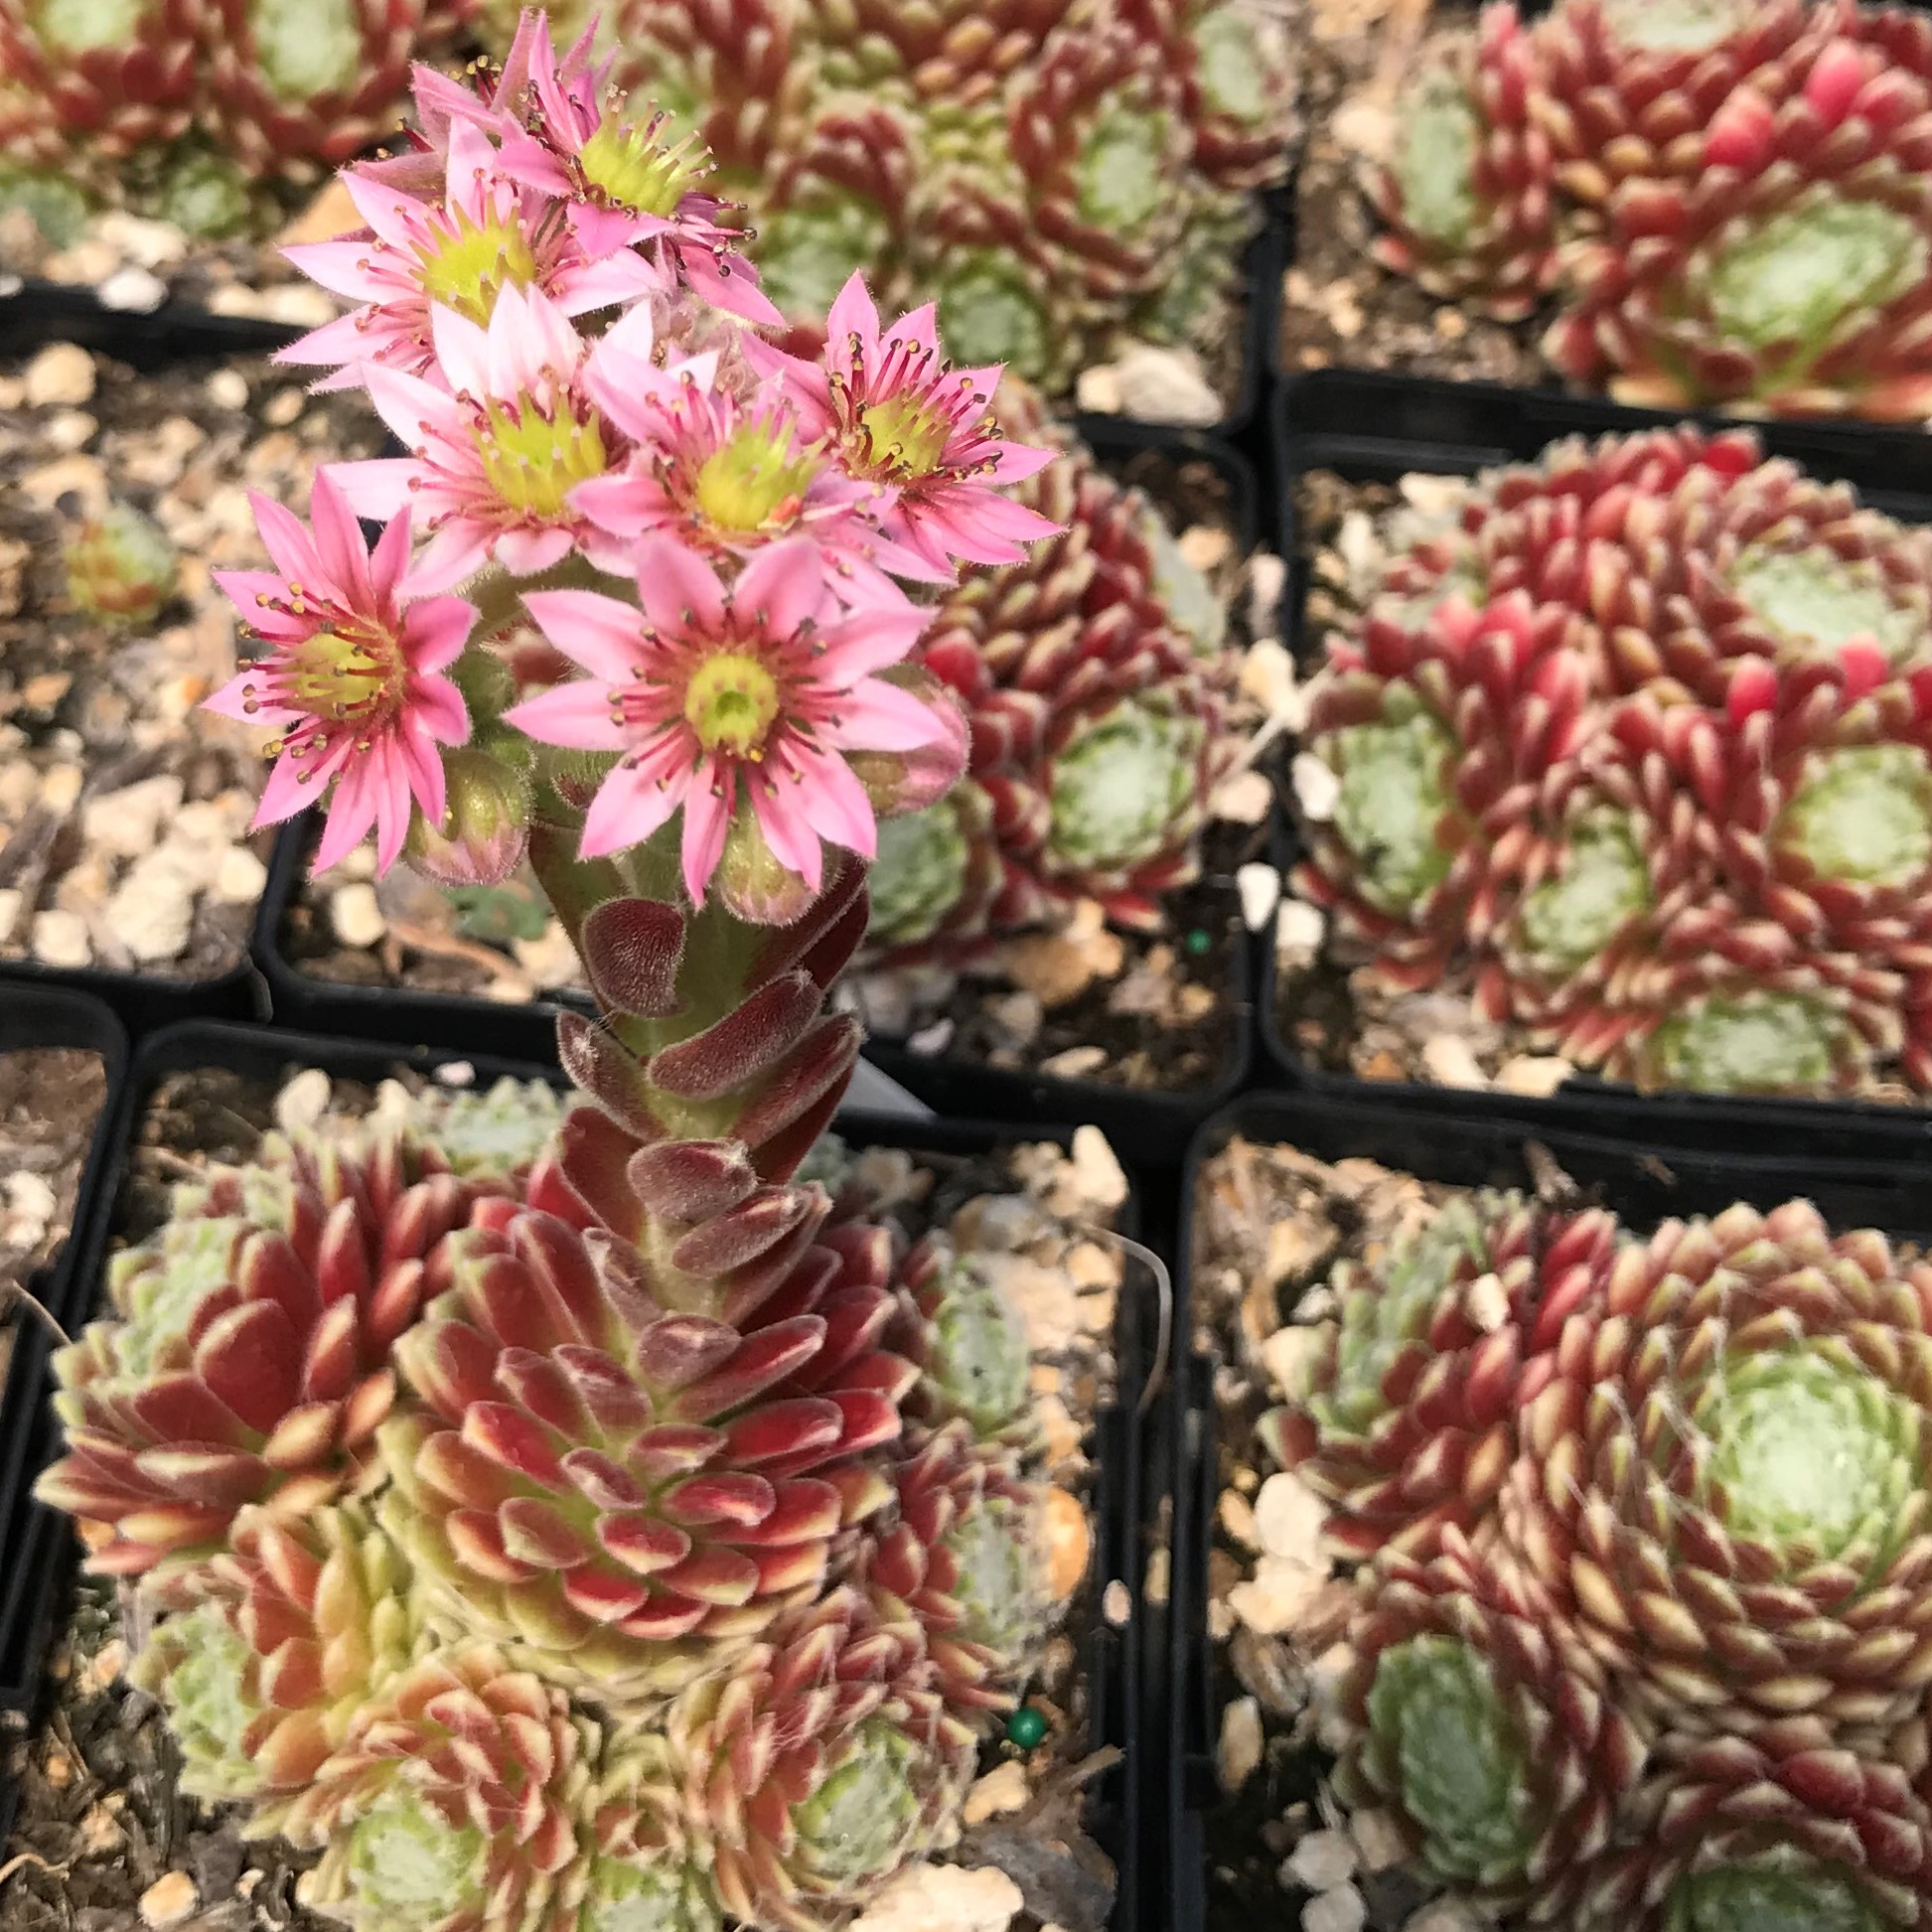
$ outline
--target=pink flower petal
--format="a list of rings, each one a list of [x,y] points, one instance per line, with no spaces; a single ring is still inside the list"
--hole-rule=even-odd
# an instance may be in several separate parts
[[[575,590],[525,592],[523,606],[548,640],[588,673],[611,684],[635,681],[646,657],[640,634],[641,618],[638,608],[596,592]]]
[[[376,799],[367,758],[350,760],[339,775],[328,809],[323,837],[318,846],[312,872],[318,876],[336,866],[375,824]],[[321,781],[312,779],[308,794],[313,801]]]
[[[384,875],[400,856],[410,821],[410,777],[396,736],[387,734],[377,740],[362,762],[373,797],[377,837],[376,871]]]
[[[411,505],[411,483],[422,474],[422,465],[412,458],[381,458],[334,464],[324,467],[359,516],[385,522],[403,513]]]
[[[371,556],[370,576],[372,595],[379,606],[386,609],[392,606],[408,564],[411,540],[411,518],[407,506],[387,521]]]
[[[417,558],[400,588],[403,595],[423,596],[445,591],[472,574],[486,561],[490,551],[490,530],[473,520],[452,520],[437,531]]]
[[[330,596],[337,588],[316,550],[309,533],[286,506],[260,493],[250,491],[248,499],[263,543],[281,577],[291,584],[299,584],[312,596]]]
[[[799,805],[796,786],[778,786],[762,772],[749,781],[753,810],[768,844],[780,863],[802,876],[813,891],[818,890],[822,882],[822,853],[817,839]]]
[[[411,603],[404,613],[399,640],[412,669],[422,673],[438,672],[460,658],[478,618],[477,608],[460,597],[428,596]]]
[[[761,613],[770,635],[783,638],[795,634],[807,620],[817,618],[828,600],[822,554],[810,538],[802,537],[774,543],[755,553],[732,590],[732,604],[737,611]],[[911,634],[915,641],[924,624],[917,624]]]
[[[463,699],[456,685],[448,677],[430,674],[412,676],[409,682],[407,714],[419,722],[424,730],[440,744],[457,745],[467,742],[471,731],[471,722]]]
[[[455,394],[481,398],[489,394],[513,393],[491,388],[491,339],[474,321],[439,303],[430,307],[430,326],[439,372]],[[492,318],[502,314],[514,291],[504,290]],[[378,397],[377,406],[389,421],[389,414]],[[418,441],[398,429],[406,442]]]
[[[798,810],[818,835],[869,860],[877,855],[876,820],[871,803],[859,781],[842,759],[802,744],[788,748],[788,757],[800,774],[802,782],[795,788]]]
[[[863,609],[852,612],[823,633],[824,651],[815,664],[818,681],[828,686],[847,687],[867,674],[907,661],[930,622],[932,612],[916,607],[901,609]]]
[[[827,363],[849,374],[856,364],[875,367],[879,349],[879,316],[860,271],[854,271],[833,301],[825,325]]]
[[[326,572],[337,588],[340,600],[346,607],[372,615],[374,607],[371,589],[369,550],[358,522],[342,491],[325,469],[317,472],[312,485],[310,511],[314,545]]]
[[[621,764],[605,778],[587,813],[579,850],[584,858],[599,857],[647,840],[669,818],[686,796],[691,776],[689,764],[680,758],[681,743],[675,739],[634,764]]]
[[[712,757],[699,767],[686,786],[680,852],[684,883],[694,905],[701,904],[709,881],[721,856],[735,800],[735,772]]]
[[[372,269],[372,242],[364,239],[289,245],[281,250],[284,257],[311,279],[332,292],[361,303],[382,300],[389,284]],[[299,353],[313,346],[316,337],[334,332],[338,336],[355,331],[352,319],[345,316],[278,352],[276,362],[339,361],[346,359],[333,355],[307,356]]]
[[[631,746],[635,733],[613,718],[609,685],[596,679],[572,679],[538,693],[504,712],[506,722],[537,742],[569,748],[602,751],[621,751]]]
[[[641,606],[650,625],[678,635],[689,630],[712,631],[722,624],[726,598],[719,580],[706,561],[674,540],[661,535],[642,538],[634,550]]]
[[[830,743],[845,749],[910,750],[946,740],[946,723],[916,697],[879,679],[868,676],[835,698],[838,721],[824,733]]]

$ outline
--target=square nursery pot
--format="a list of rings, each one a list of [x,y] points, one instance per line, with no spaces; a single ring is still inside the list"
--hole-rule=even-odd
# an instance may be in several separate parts
[[[1463,478],[1497,465],[1534,461],[1551,442],[1572,434],[1591,438],[1687,420],[1574,397],[1336,371],[1301,377],[1278,391],[1272,404],[1274,460],[1280,495],[1279,548],[1288,568],[1280,634],[1303,672],[1322,663],[1324,624],[1306,613],[1312,573],[1297,524],[1297,484],[1311,471],[1332,472],[1350,484],[1393,484],[1409,474]],[[1511,1118],[1541,1127],[1655,1137],[1668,1144],[1830,1158],[1850,1152],[1847,1138],[1881,1151],[1932,1152],[1932,1096],[1917,1105],[1661,1091],[1654,1094],[1580,1074],[1549,1096],[1368,1079],[1322,1066],[1284,1029],[1275,948],[1264,942],[1258,969],[1259,1028],[1265,1083],[1338,1099],[1399,1104],[1432,1115],[1484,1119]],[[1932,521],[1932,436],[1836,423],[1753,424],[1769,455],[1788,457],[1819,477],[1852,485],[1865,504],[1905,522]],[[1300,856],[1299,830],[1289,810],[1276,817],[1276,858],[1285,877]]]
[[[39,1266],[18,1281],[55,1322],[69,1330],[87,1297],[84,1254],[88,1222],[114,1161],[127,1074],[128,1041],[119,1021],[103,1002],[89,995],[55,986],[0,987],[0,1226],[24,1205],[7,1183],[38,1177],[55,1188],[57,1221],[68,1231]],[[27,1490],[40,1465],[33,1415],[26,1407],[0,1398],[0,1711],[12,1707],[37,1673],[38,1600],[55,1555],[44,1532],[33,1538],[15,1534],[29,1514]],[[39,1382],[49,1338],[37,1318],[9,1294],[5,1354],[0,1359],[0,1390]],[[48,1175],[9,1142],[5,1116],[17,1106],[33,1111],[39,1090],[53,1106],[47,1124],[64,1128],[68,1139],[59,1167]],[[62,1089],[43,1056],[55,1053],[86,1054],[99,1066],[97,1079]],[[35,1056],[10,1077],[9,1063]],[[0,1240],[0,1268],[8,1262],[6,1243]]]
[[[1143,1798],[1166,1856],[1149,1882],[1150,1909],[1170,1932],[1232,1932],[1237,1925],[1297,1932],[1302,1897],[1274,1887],[1274,1853],[1254,1866],[1238,1896],[1211,1884],[1211,1868],[1252,1849],[1263,1826],[1291,1802],[1313,1803],[1331,1760],[1312,1742],[1290,1769],[1288,1795],[1259,1793],[1260,1770],[1231,1801],[1217,1782],[1216,1756],[1223,1704],[1244,1689],[1207,1626],[1222,1444],[1229,1438],[1216,1382],[1226,1372],[1218,1351],[1196,1351],[1203,1315],[1192,1306],[1198,1188],[1205,1165],[1238,1136],[1261,1146],[1289,1145],[1325,1163],[1359,1158],[1441,1185],[1512,1188],[1535,1196],[1552,1159],[1589,1202],[1608,1208],[1642,1235],[1668,1217],[1716,1214],[1738,1200],[1765,1210],[1794,1198],[1810,1199],[1836,1231],[1869,1227],[1920,1244],[1932,1236],[1932,1209],[1917,1165],[1910,1160],[1819,1161],[1624,1143],[1611,1138],[1467,1114],[1445,1122],[1408,1109],[1314,1096],[1250,1094],[1203,1125],[1190,1147],[1180,1203],[1179,1272],[1174,1319],[1176,1378],[1160,1405],[1148,1466],[1172,1497],[1171,1590],[1149,1594],[1144,1625],[1143,1708],[1163,1713],[1165,1750]],[[1396,1924],[1420,1903],[1420,1894],[1376,1920]]]
[[[1118,1881],[1107,1932],[1138,1932],[1144,1910],[1142,1704],[1138,1646],[1144,1410],[1165,1356],[1166,1310],[1155,1324],[1152,1284],[1128,1252],[1109,1337],[1115,1365],[1113,1399],[1095,1407],[1082,1450],[1090,1466],[1082,1499],[1092,1544],[1066,1628],[1078,1641],[1073,1689],[1085,1694],[1080,1758],[1102,1757],[1098,1774],[1080,1780],[1084,1829],[1114,1863]],[[97,1312],[100,1276],[120,1241],[133,1144],[162,1079],[203,1068],[230,1071],[271,1093],[302,1069],[369,1086],[399,1074],[482,1088],[506,1077],[565,1085],[556,1068],[495,1055],[455,1053],[218,1021],[183,1022],[148,1037],[124,1073],[117,1027],[96,1004],[53,993],[27,1036],[37,1045],[74,1036],[113,1056],[114,1106],[96,1137],[74,1235],[47,1303],[71,1334]],[[29,1745],[50,1702],[48,1650],[69,1610],[77,1552],[68,1519],[31,1499],[30,1486],[57,1451],[47,1334],[37,1327],[16,1352],[0,1400],[6,1513],[0,1532],[0,1735],[13,1759]],[[914,1120],[847,1108],[831,1129],[853,1149],[900,1149],[944,1163],[988,1155],[1025,1141],[1072,1144],[1071,1128],[1014,1128],[962,1119]],[[10,1837],[21,1797],[12,1763],[0,1765],[0,1845]],[[1129,1183],[1112,1222],[1129,1240],[1139,1228],[1141,1202]],[[1051,1854],[1043,1861],[1041,1904],[1053,1906],[1056,1865]],[[0,1014],[0,1055],[15,1031],[10,1012]]]
[[[1174,1165],[1190,1129],[1240,1089],[1252,1057],[1254,953],[1231,876],[1215,876],[1222,947],[1220,1016],[1226,1028],[1212,1079],[1177,1090],[1145,1090],[986,1065],[962,1057],[924,1053],[873,1032],[865,1058],[944,1115],[991,1121],[1101,1121],[1122,1158]],[[484,1037],[509,1056],[548,1062],[554,1058],[554,1017],[559,1005],[590,1011],[587,994],[571,988],[508,1002],[473,992],[434,992],[405,984],[349,982],[315,972],[308,962],[326,942],[328,884],[313,896],[306,893],[308,860],[320,831],[314,812],[280,828],[255,928],[254,951],[278,1024],[457,1050]],[[1225,486],[1228,524],[1243,555],[1251,552],[1264,527],[1257,475],[1239,451],[1212,435],[1094,416],[1081,418],[1080,433],[1110,470],[1122,471],[1147,461],[1209,464]],[[506,948],[498,947],[507,970],[515,964]]]
[[[57,462],[94,465],[106,496],[144,505],[174,502],[183,469],[206,457],[210,436],[243,434],[250,452],[297,424],[306,432],[292,448],[305,456],[316,432],[306,412],[337,405],[307,401],[297,377],[284,383],[251,372],[240,401],[202,396],[201,384],[240,364],[256,365],[290,335],[260,323],[165,308],[152,315],[115,314],[78,290],[33,287],[0,300],[0,359],[22,365],[58,345],[73,345],[150,380],[180,376],[185,384],[170,391],[126,393],[106,374],[85,401],[94,421],[73,424],[80,439]],[[18,865],[7,865],[7,838],[0,834],[0,888],[28,879],[30,898],[8,915],[17,937],[0,962],[0,1001],[13,986],[65,985],[97,993],[135,1034],[193,1016],[251,1017],[266,1015],[266,989],[247,950],[252,911],[227,895],[211,924],[208,880],[192,887],[198,909],[176,965],[60,965],[34,956],[29,935],[31,919],[54,905],[53,880],[24,844]],[[154,620],[130,625],[109,651],[48,653],[52,669],[90,677],[75,698],[95,689],[112,695],[116,676],[173,685],[191,674],[214,686],[205,638],[181,658],[157,641],[153,666],[116,669],[117,659],[173,632],[191,636],[205,630],[219,593],[191,579],[185,600],[179,592]],[[229,739],[189,740],[155,753],[124,731],[59,754],[82,769],[82,797],[56,818],[62,841],[75,839],[88,803],[208,752],[225,801],[254,762]],[[62,619],[58,588],[30,574],[21,624],[51,630]],[[160,461],[171,410],[197,430],[202,442],[173,452],[173,475],[146,466]],[[242,850],[250,868],[266,862],[270,845],[266,834],[245,834]],[[102,895],[125,883],[130,869],[109,854]],[[43,450],[23,446],[22,465],[47,464],[47,451],[66,447],[48,435]],[[82,411],[49,400],[32,420],[83,416]],[[89,841],[62,859],[63,870],[99,858]],[[54,719],[63,700],[56,695],[42,714],[17,706],[16,715]],[[65,516],[55,505],[85,502],[71,492],[46,504],[46,515]],[[119,405],[132,421],[109,419],[102,404]],[[207,538],[212,547],[232,533],[221,523]],[[30,800],[20,823],[27,829],[39,809]],[[184,547],[183,562],[201,568],[205,559]],[[154,833],[163,838],[174,817],[165,813]],[[239,479],[221,474],[216,488],[238,487]],[[286,396],[290,413],[263,413]],[[100,435],[102,456],[83,455]],[[206,402],[208,428],[192,418]],[[79,957],[89,953],[94,935],[84,935]],[[44,573],[47,561],[37,557],[28,570]]]

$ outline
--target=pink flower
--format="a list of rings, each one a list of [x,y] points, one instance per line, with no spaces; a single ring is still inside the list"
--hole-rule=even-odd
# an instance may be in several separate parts
[[[659,112],[627,119],[624,97],[607,86],[610,64],[590,65],[587,34],[559,65],[542,15],[536,15],[532,39],[520,28],[514,51],[530,76],[521,105],[526,131],[508,134],[501,165],[515,178],[569,205],[568,220],[587,251],[598,256],[636,243],[655,242],[682,283],[711,305],[754,323],[779,326],[784,318],[758,286],[755,269],[735,250],[741,236],[716,223],[724,204],[698,187],[713,171],[708,153],[694,137],[678,141],[661,139],[668,117]]]
[[[276,760],[253,822],[256,827],[280,822],[318,800],[333,780],[334,790],[314,870],[328,870],[374,826],[379,869],[392,865],[407,833],[412,799],[432,824],[445,813],[445,774],[438,746],[463,744],[470,732],[463,700],[443,670],[463,652],[477,613],[458,597],[404,598],[399,591],[411,547],[407,514],[391,521],[372,554],[344,496],[323,472],[314,480],[311,534],[282,505],[256,495],[250,500],[274,570],[217,572],[219,584],[268,650],[205,702],[223,715],[277,730]]]
[[[546,196],[508,180],[499,167],[497,152],[480,126],[461,122],[451,125],[441,200],[419,200],[362,169],[345,169],[341,180],[369,226],[365,234],[284,249],[287,258],[325,288],[364,305],[279,352],[279,362],[336,367],[372,362],[421,375],[435,364],[429,313],[433,303],[443,303],[478,325],[487,324],[503,288],[539,288],[570,316],[630,303],[669,286],[664,273],[628,244],[590,255]],[[323,388],[350,387],[361,377],[351,369],[320,383]]]
[[[702,902],[743,790],[772,853],[817,892],[822,880],[821,839],[870,858],[877,850],[871,801],[841,753],[913,750],[945,739],[949,721],[932,706],[874,674],[907,659],[928,618],[909,604],[841,613],[815,543],[796,538],[761,549],[728,590],[704,560],[664,537],[647,537],[634,556],[642,610],[593,592],[565,590],[527,593],[524,604],[546,638],[589,674],[537,695],[507,713],[508,720],[540,742],[621,755],[589,807],[580,848],[590,858],[649,839],[682,806],[681,864],[692,901]]]
[[[1023,560],[1025,543],[1056,532],[1051,520],[1001,495],[1001,488],[1021,482],[1054,461],[1054,452],[1003,440],[989,410],[1000,369],[957,370],[942,358],[932,304],[908,313],[881,335],[878,312],[859,274],[853,273],[830,309],[822,366],[793,358],[753,338],[746,343],[747,358],[761,374],[781,377],[798,400],[807,433],[829,438],[849,475],[890,487],[894,499],[881,518],[885,531],[949,581],[956,574],[951,559],[997,565]]]
[[[580,339],[561,310],[541,289],[503,288],[485,328],[441,304],[430,311],[439,382],[372,363],[362,372],[377,411],[412,455],[338,465],[334,472],[358,514],[381,520],[410,505],[431,538],[410,576],[422,590],[447,589],[492,558],[515,576],[549,569],[580,544],[586,520],[570,500],[577,485],[604,473],[613,457],[606,422],[593,405],[585,384],[600,360],[639,338],[649,348],[651,322],[647,305],[630,310],[592,349]]]
[[[625,467],[578,488],[572,501],[593,526],[585,547],[598,567],[622,575],[634,569],[635,541],[651,533],[673,536],[686,547],[716,560],[744,554],[791,535],[810,535],[841,575],[845,601],[905,602],[883,569],[918,577],[928,574],[924,561],[882,536],[878,520],[892,499],[888,488],[845,476],[822,445],[804,430],[797,408],[778,386],[748,401],[717,383],[711,355],[661,371],[640,355],[628,353],[643,333],[636,327],[625,344],[603,355],[588,379],[591,396],[636,445]]]

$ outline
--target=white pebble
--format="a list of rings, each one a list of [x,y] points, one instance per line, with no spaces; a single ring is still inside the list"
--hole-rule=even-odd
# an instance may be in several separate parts
[[[967,1793],[963,1810],[963,1821],[968,1828],[995,1816],[1005,1815],[1023,1809],[1030,1799],[1031,1791],[1023,1764],[1014,1758],[999,1764],[991,1771],[976,1780]]]
[[[72,811],[78,799],[84,783],[84,773],[78,765],[63,763],[51,766],[43,773],[39,791],[39,803],[51,813],[62,816]]]
[[[1423,1046],[1421,1056],[1424,1068],[1430,1080],[1440,1086],[1465,1089],[1486,1089],[1489,1083],[1467,1041],[1453,1034],[1437,1034],[1428,1039]]]
[[[74,912],[50,909],[37,914],[32,922],[31,949],[36,959],[49,966],[66,969],[85,967],[91,964],[92,956],[86,921]]]
[[[850,1932],[1004,1932],[1025,1904],[1022,1892],[1010,1876],[990,1866],[974,1867],[921,1862],[901,1867],[851,1926]]]
[[[97,419],[85,410],[70,409],[51,417],[45,426],[44,437],[49,446],[65,454],[82,449],[92,438],[98,429]]]
[[[207,390],[210,400],[219,407],[231,410],[245,409],[249,400],[249,391],[246,379],[239,372],[231,369],[222,369],[208,378]]]
[[[214,897],[221,903],[240,905],[253,903],[260,898],[267,881],[267,868],[255,853],[243,846],[232,846],[223,852],[213,886]]]
[[[184,1923],[196,1910],[200,1901],[196,1884],[187,1872],[177,1870],[167,1873],[144,1891],[139,1901],[141,1922],[153,1932],[168,1932]]]
[[[1325,937],[1326,915],[1318,908],[1299,898],[1287,898],[1280,905],[1276,916],[1275,943],[1277,965],[1285,971],[1308,966],[1319,956]]]
[[[1120,1578],[1111,1579],[1103,1592],[1102,1607],[1104,1618],[1112,1626],[1118,1628],[1126,1626],[1131,1619],[1131,1593]]]
[[[1497,1072],[1495,1084],[1502,1092],[1547,1099],[1573,1076],[1575,1069],[1566,1059],[1557,1056],[1517,1055],[1506,1061]]]
[[[174,819],[183,807],[183,783],[179,776],[164,774],[89,799],[81,811],[82,837],[89,846],[114,858],[139,859],[158,844],[164,822]]]
[[[329,1076],[320,1069],[310,1068],[300,1072],[291,1078],[276,1097],[274,1108],[277,1124],[286,1133],[297,1133],[313,1128],[327,1112],[332,1096],[332,1084]]]
[[[1190,350],[1135,344],[1115,365],[1121,404],[1125,414],[1143,421],[1177,425],[1210,426],[1221,421],[1225,405],[1204,374],[1199,358]]]
[[[109,934],[133,960],[146,965],[178,959],[188,945],[193,922],[194,893],[190,883],[169,853],[156,851],[137,861],[107,902],[101,918]]]
[[[18,921],[25,897],[24,892],[17,888],[0,888],[0,942],[4,942],[10,938]]]
[[[458,1089],[466,1089],[475,1085],[476,1075],[474,1066],[465,1060],[452,1060],[434,1068],[432,1078],[442,1085]]]
[[[1334,1830],[1322,1830],[1310,1834],[1299,1843],[1287,1862],[1296,1879],[1310,1891],[1326,1892],[1344,1884],[1353,1877],[1358,1863],[1357,1850],[1346,1834]]]
[[[1293,787],[1304,817],[1312,822],[1326,822],[1332,818],[1341,788],[1339,778],[1327,765],[1309,751],[1295,755],[1291,770]]]
[[[1081,370],[1076,384],[1076,401],[1079,409],[1089,413],[1118,415],[1122,408],[1122,394],[1118,371],[1111,365],[1101,364]]]
[[[96,373],[92,356],[74,344],[55,343],[42,350],[29,364],[24,373],[26,401],[33,407],[81,405],[91,399],[96,387]]]
[[[338,887],[329,900],[329,914],[332,930],[343,945],[354,948],[368,948],[379,943],[386,931],[386,923],[372,886],[362,881]]]
[[[1128,1192],[1125,1175],[1111,1145],[1100,1127],[1090,1123],[1077,1128],[1072,1138],[1071,1149],[1075,1184],[1085,1199],[1109,1216],[1125,1204]]]
[[[1386,1870],[1405,1861],[1409,1855],[1408,1843],[1394,1816],[1387,1810],[1374,1808],[1355,1811],[1350,1817],[1349,1829],[1364,1867],[1371,1872]]]
[[[1403,1932],[1488,1932],[1490,1922],[1461,1900],[1445,1896],[1427,1902],[1406,1921]]]
[[[1282,882],[1277,868],[1261,861],[1253,861],[1242,866],[1237,870],[1236,880],[1242,903],[1244,922],[1250,932],[1263,932],[1275,911],[1281,896]]]
[[[1263,773],[1251,768],[1233,774],[1217,787],[1211,798],[1210,811],[1215,818],[1228,822],[1251,825],[1259,824],[1265,818],[1273,801],[1273,789]]]
[[[1277,621],[1286,584],[1287,571],[1284,560],[1270,551],[1259,551],[1250,559],[1249,572],[1250,619],[1252,629],[1259,635],[1271,632]]]
[[[1323,1503],[1296,1474],[1284,1470],[1269,1476],[1263,1485],[1255,1504],[1256,1523],[1263,1551],[1269,1556],[1312,1565],[1319,1561],[1320,1537],[1326,1513]]]
[[[1322,1893],[1304,1905],[1301,1915],[1302,1932],[1361,1932],[1367,1921],[1367,1907],[1360,1894],[1350,1884]]]
[[[132,264],[121,268],[99,285],[96,294],[102,307],[117,312],[148,314],[160,308],[168,297],[167,285],[149,270]]]
[[[1263,1744],[1259,1703],[1253,1696],[1233,1700],[1224,1708],[1216,1759],[1217,1779],[1224,1793],[1231,1795],[1239,1791],[1260,1763]]]

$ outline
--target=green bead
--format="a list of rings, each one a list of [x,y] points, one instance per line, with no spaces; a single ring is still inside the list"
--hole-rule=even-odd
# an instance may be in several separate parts
[[[1196,957],[1203,956],[1209,951],[1211,944],[1211,936],[1204,930],[1196,928],[1189,931],[1186,936],[1184,944],[1187,952]]]
[[[1044,1738],[1047,1730],[1047,1721],[1043,1712],[1030,1706],[1021,1706],[1010,1716],[1006,1727],[1008,1739],[1022,1750],[1030,1750],[1038,1746]]]

